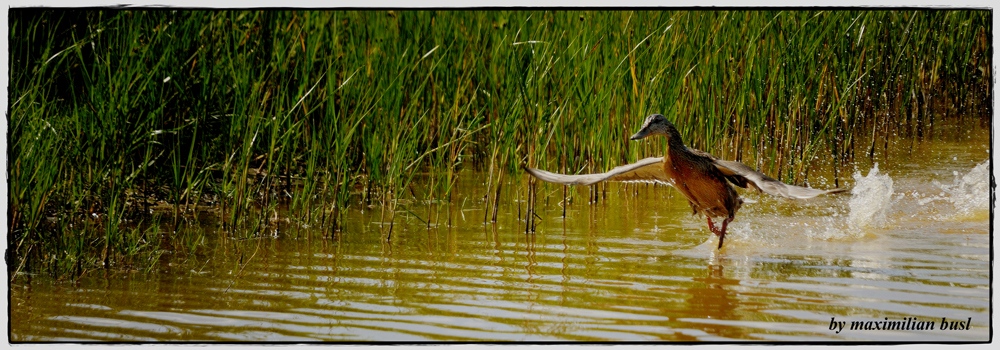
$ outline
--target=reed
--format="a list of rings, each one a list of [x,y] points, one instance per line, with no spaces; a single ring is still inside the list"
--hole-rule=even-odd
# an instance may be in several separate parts
[[[490,173],[484,191],[488,223],[498,210],[516,210],[505,197],[523,191],[521,164],[571,173],[601,171],[624,162],[662,153],[662,141],[626,142],[645,115],[659,112],[676,122],[688,145],[746,163],[793,183],[805,182],[818,154],[834,155],[833,171],[888,148],[893,135],[929,135],[937,124],[960,118],[990,119],[991,13],[975,10],[850,11],[179,11],[12,9],[10,17],[11,72],[8,128],[9,237],[12,266],[29,270],[78,271],[157,249],[147,232],[162,225],[149,211],[158,202],[170,205],[174,233],[196,206],[217,208],[227,235],[240,240],[282,233],[276,216],[286,216],[301,224],[321,225],[331,236],[341,229],[340,212],[369,205],[380,206],[390,231],[395,211],[411,212],[407,200],[448,200],[462,167]],[[72,268],[59,258],[65,250],[77,256],[104,256]],[[189,237],[174,245],[191,247]]]

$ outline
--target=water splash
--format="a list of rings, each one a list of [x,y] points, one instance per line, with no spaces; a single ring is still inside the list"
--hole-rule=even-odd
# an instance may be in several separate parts
[[[937,200],[949,202],[954,206],[954,211],[941,218],[948,219],[970,217],[988,213],[989,207],[989,161],[985,161],[975,167],[962,177],[958,172],[954,172],[955,178],[954,183],[950,185],[943,184],[935,179],[931,182],[943,191],[940,195],[927,198],[920,201],[921,205]]]
[[[829,241],[836,240],[854,240],[862,237],[866,234],[863,230],[853,229],[848,229],[842,225],[843,221],[841,220],[834,220],[834,218],[826,218],[827,226],[806,231],[809,238]]]
[[[850,211],[848,221],[851,228],[857,231],[864,228],[881,228],[887,225],[887,215],[893,190],[893,179],[886,174],[879,174],[877,162],[867,175],[862,177],[859,171],[854,173],[855,187],[851,190],[852,196],[848,203]]]

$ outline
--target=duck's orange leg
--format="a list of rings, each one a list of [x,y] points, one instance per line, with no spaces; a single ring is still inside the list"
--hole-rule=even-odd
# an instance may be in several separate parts
[[[715,227],[710,217],[706,215],[707,223],[709,228],[712,232],[718,236],[719,234],[719,232]]]

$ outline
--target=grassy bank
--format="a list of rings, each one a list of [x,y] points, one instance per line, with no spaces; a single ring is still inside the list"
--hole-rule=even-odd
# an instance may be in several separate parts
[[[44,270],[61,273],[99,267],[143,268],[156,261],[160,232],[174,232],[179,218],[200,206],[218,209],[228,235],[243,239],[271,231],[280,204],[299,221],[322,226],[329,236],[337,230],[340,211],[371,204],[379,206],[390,223],[398,198],[448,199],[458,168],[471,167],[491,174],[482,194],[493,211],[502,206],[501,183],[521,175],[520,163],[564,172],[595,171],[662,152],[662,142],[625,143],[645,115],[658,111],[677,123],[688,145],[747,163],[791,182],[807,181],[810,159],[823,152],[838,155],[833,169],[875,152],[894,135],[922,135],[953,118],[990,118],[991,13],[983,11],[772,11],[760,12],[587,11],[561,12],[461,11],[281,12],[259,11],[78,11],[13,9],[10,13],[10,73],[8,128],[8,233],[10,269]],[[427,186],[408,186],[417,173],[430,173]],[[172,208],[168,221],[151,214],[156,206]],[[859,143],[869,154],[853,154]]]

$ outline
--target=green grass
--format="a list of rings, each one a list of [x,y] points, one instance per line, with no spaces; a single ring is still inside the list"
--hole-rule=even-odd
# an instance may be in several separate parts
[[[172,233],[197,204],[217,208],[226,234],[242,240],[277,231],[274,214],[291,215],[299,222],[319,224],[327,236],[337,234],[341,211],[372,204],[379,206],[389,235],[399,199],[448,199],[461,167],[490,173],[482,193],[490,210],[515,210],[503,193],[524,193],[503,188],[522,175],[520,164],[569,173],[599,171],[663,151],[663,142],[626,142],[647,114],[662,113],[675,122],[689,145],[755,166],[788,182],[805,182],[815,156],[832,153],[834,172],[859,156],[870,157],[897,135],[923,135],[934,131],[934,125],[960,118],[990,119],[990,11],[575,11],[571,12],[513,11],[99,11],[12,9],[10,16],[11,69],[8,129],[9,237],[13,266],[60,273],[128,262],[143,251],[152,260],[159,246],[145,232],[168,223],[150,216],[150,205],[163,200],[173,208]],[[89,257],[72,268],[63,256]],[[421,186],[410,186],[416,175],[427,177]],[[182,247],[198,241],[184,237]]]

